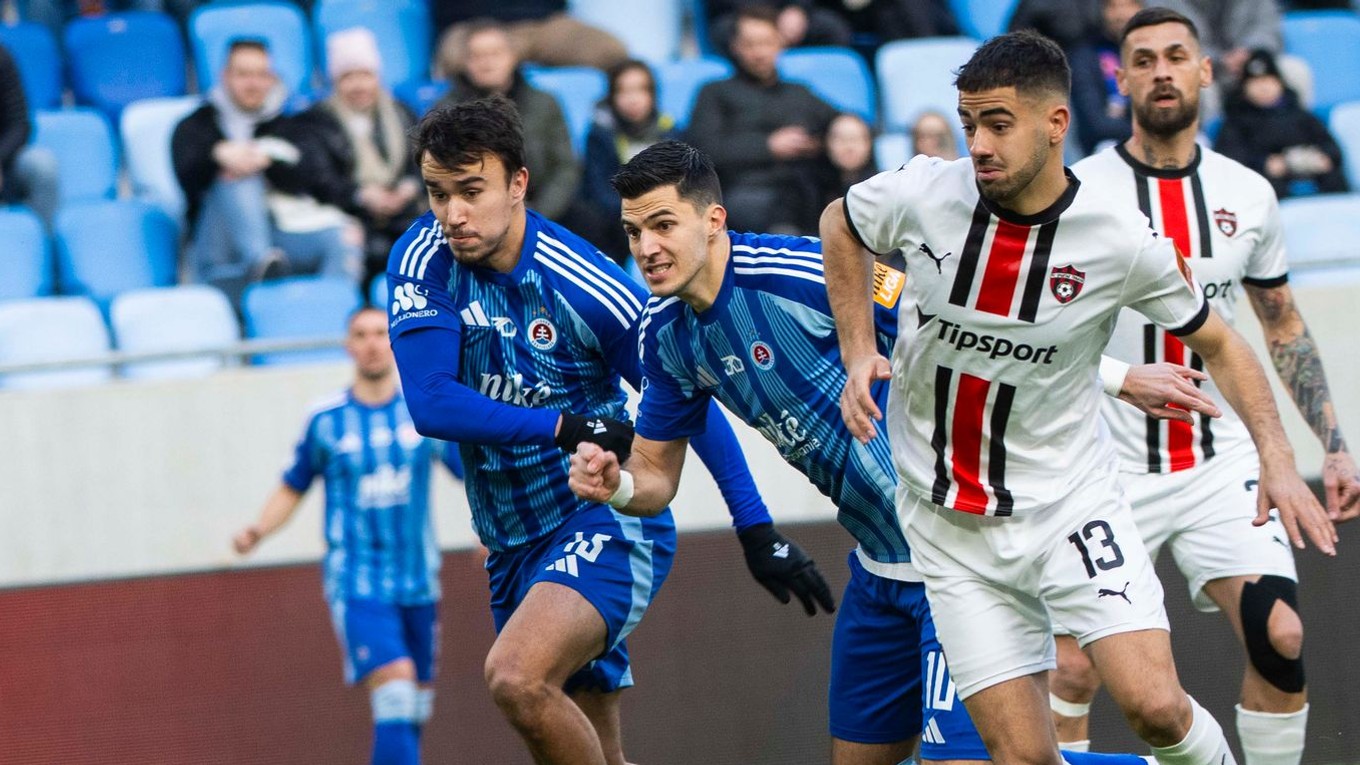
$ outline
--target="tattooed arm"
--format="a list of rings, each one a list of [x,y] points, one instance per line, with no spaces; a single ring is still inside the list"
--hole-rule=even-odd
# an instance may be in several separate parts
[[[1247,285],[1245,289],[1260,321],[1274,366],[1307,423],[1322,443],[1326,454],[1322,471],[1328,512],[1336,520],[1348,520],[1360,516],[1360,474],[1341,433],[1317,346],[1295,304],[1290,287],[1286,284],[1267,288]]]

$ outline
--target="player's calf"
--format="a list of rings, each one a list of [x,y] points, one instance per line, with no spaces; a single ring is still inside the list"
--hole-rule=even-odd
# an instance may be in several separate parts
[[[1075,638],[1067,635],[1057,635],[1055,640],[1057,647],[1057,668],[1049,674],[1050,692],[1050,704],[1060,745],[1063,749],[1080,752],[1089,751],[1089,715],[1091,703],[1100,687],[1100,678],[1093,664],[1079,646]]]
[[[371,762],[375,765],[419,765],[419,726],[421,722],[421,709],[420,692],[414,680],[410,678],[390,679],[371,688],[371,700],[375,726],[374,742]]]

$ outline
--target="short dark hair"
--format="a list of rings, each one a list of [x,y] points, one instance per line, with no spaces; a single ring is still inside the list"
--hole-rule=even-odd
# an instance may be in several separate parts
[[[386,312],[385,307],[381,307],[373,304],[365,304],[349,312],[347,316],[345,324],[346,331],[352,329],[354,322],[363,314],[370,311],[376,311],[382,314],[386,317]]]
[[[660,187],[674,185],[679,196],[699,208],[722,203],[722,191],[716,170],[710,158],[696,148],[680,141],[665,140],[651,146],[636,155],[611,178],[611,184],[623,199],[635,199]]]
[[[269,50],[268,41],[263,38],[251,37],[235,37],[228,41],[226,57],[229,58],[233,54],[239,50],[256,50],[268,54]]]
[[[740,7],[735,14],[733,24],[733,36],[735,37],[737,25],[744,20],[758,21],[777,27],[778,23],[779,12],[774,6],[766,4],[754,4]]]
[[[513,102],[498,94],[488,97],[452,105],[441,105],[424,116],[411,131],[413,156],[419,164],[427,154],[438,164],[450,169],[477,161],[485,153],[495,154],[501,161],[509,177],[526,165],[523,129],[519,114]]]
[[[1200,39],[1198,29],[1194,22],[1186,16],[1172,9],[1163,7],[1146,7],[1139,11],[1131,17],[1121,33],[1120,42],[1121,50],[1130,33],[1141,28],[1155,26],[1167,23],[1179,23],[1187,28],[1197,43]]]
[[[993,37],[978,48],[970,59],[956,73],[955,85],[960,92],[977,92],[1013,86],[1022,95],[1036,95],[1042,93],[1061,94],[1065,99],[1070,93],[1071,74],[1067,59],[1061,48],[1051,39],[1031,30],[1024,30]]]

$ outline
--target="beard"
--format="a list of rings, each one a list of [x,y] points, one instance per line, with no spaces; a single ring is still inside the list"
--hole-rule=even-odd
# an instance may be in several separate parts
[[[1138,126],[1154,137],[1165,139],[1173,137],[1193,125],[1198,116],[1199,108],[1198,98],[1189,98],[1177,91],[1173,91],[1178,97],[1178,103],[1173,107],[1160,107],[1155,104],[1154,98],[1169,91],[1163,90],[1153,92],[1145,102],[1133,102],[1133,115]]]
[[[989,200],[1004,205],[1018,197],[1040,173],[1048,160],[1048,147],[1045,142],[1039,141],[1031,154],[1021,166],[1008,173],[1006,179],[989,183],[979,183],[980,192]]]

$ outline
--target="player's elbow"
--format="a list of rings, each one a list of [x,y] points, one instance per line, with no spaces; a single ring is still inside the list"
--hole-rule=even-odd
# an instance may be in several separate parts
[[[819,220],[819,234],[823,240],[833,237],[842,233],[848,234],[846,227],[843,198],[837,197],[824,208]]]

